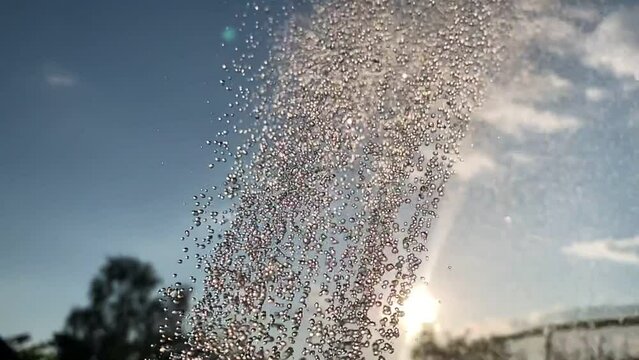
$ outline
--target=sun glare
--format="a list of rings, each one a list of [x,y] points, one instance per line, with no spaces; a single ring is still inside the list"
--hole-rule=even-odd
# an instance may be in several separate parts
[[[403,318],[403,325],[409,336],[414,336],[419,334],[425,325],[434,325],[437,319],[439,308],[439,303],[429,292],[424,286],[416,286],[411,290],[411,294],[404,304],[404,310],[405,314]]]

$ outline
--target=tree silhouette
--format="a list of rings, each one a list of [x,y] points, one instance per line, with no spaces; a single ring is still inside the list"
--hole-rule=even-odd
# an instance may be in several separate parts
[[[73,309],[67,319],[63,331],[55,335],[54,340],[60,360],[138,360],[157,357],[152,345],[157,344],[159,340],[158,330],[165,321],[165,311],[158,298],[154,295],[159,283],[159,279],[151,265],[131,257],[114,257],[109,259],[92,282],[89,294],[90,302],[87,307]]]

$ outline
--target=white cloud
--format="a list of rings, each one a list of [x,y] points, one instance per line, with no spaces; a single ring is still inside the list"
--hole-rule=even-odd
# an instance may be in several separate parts
[[[614,13],[604,18],[594,31],[587,36],[584,42],[584,62],[591,67],[612,72],[616,76],[620,78],[627,77],[633,77],[639,80],[639,28],[636,21],[639,16],[639,6],[629,9],[624,9]]]
[[[601,16],[599,11],[595,7],[584,4],[577,5],[566,5],[562,7],[560,12],[563,17],[572,20],[576,20],[591,23],[595,23],[600,20]]]
[[[553,53],[564,56],[578,56],[583,64],[596,70],[609,72],[619,78],[633,77],[639,81],[639,71],[637,65],[639,61],[639,24],[636,20],[639,16],[639,6],[627,7],[612,13],[602,18],[599,11],[592,7],[580,6],[563,6],[559,8],[548,6],[539,9],[530,16],[523,19],[519,24],[520,31],[518,35],[519,40],[527,44],[536,44]],[[580,24],[585,23],[596,26],[594,30],[587,33]]]
[[[639,84],[639,25],[636,20],[639,16],[639,6],[625,7],[604,17],[596,7],[563,5],[557,2],[544,0],[535,2],[524,1],[519,5],[525,14],[516,25],[515,42],[522,48],[539,48],[563,57],[574,58],[584,65],[602,73],[607,73],[622,81],[627,94]],[[511,78],[508,83],[495,86],[489,94],[484,105],[477,114],[477,119],[493,126],[503,133],[519,137],[523,136],[528,132],[548,134],[577,129],[582,123],[578,117],[563,114],[549,109],[547,105],[560,103],[562,97],[578,88],[584,88],[583,93],[588,101],[599,102],[610,98],[609,92],[604,89],[586,84],[576,85],[552,72],[529,71],[524,61],[522,66],[515,67],[523,69]]]
[[[549,134],[567,130],[577,129],[580,125],[580,121],[576,118],[572,116],[559,114],[551,111],[538,109],[532,104],[519,103],[507,98],[494,98],[485,104],[478,114],[478,119],[492,125],[499,130],[504,133],[515,136],[521,136],[526,131],[544,134]]]
[[[551,0],[539,0],[535,1],[523,0],[515,1],[515,4],[520,11],[529,12],[538,12],[543,10],[547,10],[553,6],[555,1]]]
[[[639,265],[639,235],[632,238],[620,239],[604,239],[586,242],[577,242],[565,247],[561,249],[563,253],[568,255],[586,259],[608,261],[627,264]]]
[[[576,52],[574,41],[583,37],[581,32],[577,26],[572,22],[561,18],[556,14],[550,12],[546,14],[533,16],[524,18],[518,25],[517,40],[522,42],[526,45],[531,45],[536,44],[553,53],[561,55],[565,55]]]
[[[53,87],[74,87],[77,83],[77,78],[67,73],[49,73],[45,75],[45,80],[47,84]]]
[[[580,121],[575,117],[564,115],[548,110],[538,109],[545,104],[556,101],[569,93],[574,87],[570,81],[552,72],[538,73],[523,70],[511,79],[508,83],[504,83],[494,87],[489,94],[487,100],[477,114],[477,119],[493,126],[504,133],[515,136],[521,136],[525,131],[546,134],[575,129],[580,126]]]
[[[615,12],[602,16],[602,11],[593,6],[583,5],[573,6],[545,0],[541,2],[529,2],[537,5],[530,7],[521,7],[525,14],[516,25],[515,37],[522,47],[537,46],[549,52],[562,56],[576,56],[582,64],[601,72],[607,72],[620,79],[628,79],[639,80],[639,24],[636,20],[639,16],[639,6],[626,6]]]
[[[466,182],[481,174],[494,171],[497,167],[496,161],[489,156],[481,152],[473,151],[464,156],[463,161],[457,164],[455,172],[462,181]]]
[[[509,154],[509,155],[511,159],[514,163],[524,165],[533,163],[535,160],[533,157],[527,154],[520,152],[513,152]]]
[[[588,87],[584,90],[584,94],[587,99],[592,102],[599,102],[606,98],[608,95],[605,89],[598,87]]]
[[[550,101],[566,95],[572,90],[573,85],[569,80],[558,75],[552,72],[537,73],[524,70],[515,77],[510,83],[503,85],[503,93],[499,95],[508,97],[517,101],[534,103]]]

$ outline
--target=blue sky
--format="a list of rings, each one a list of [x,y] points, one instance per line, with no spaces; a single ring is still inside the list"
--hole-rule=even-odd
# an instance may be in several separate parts
[[[0,126],[0,188],[2,201],[0,207],[0,285],[4,290],[0,302],[0,336],[29,331],[37,339],[44,339],[61,326],[70,306],[84,304],[89,281],[108,255],[134,255],[154,263],[163,276],[173,272],[180,245],[175,241],[190,222],[190,215],[183,203],[210,181],[211,172],[206,168],[210,154],[200,149],[205,141],[221,129],[212,112],[221,106],[225,95],[217,81],[223,76],[220,65],[234,57],[231,48],[220,46],[225,27],[237,25],[233,15],[241,10],[235,1],[193,1],[186,3],[166,1],[107,2],[63,1],[6,1],[0,4]]]
[[[438,225],[439,234],[433,241],[436,261],[428,265],[432,292],[442,300],[441,322],[452,328],[470,328],[480,331],[509,331],[511,318],[534,322],[541,314],[588,306],[639,303],[639,165],[639,117],[638,113],[639,77],[636,66],[639,56],[639,29],[635,20],[639,14],[639,6],[632,2],[609,2],[603,7],[580,2],[578,6],[528,1],[527,17],[516,24],[513,39],[519,50],[505,69],[506,75],[490,87],[485,105],[477,112],[455,188],[446,201]]]
[[[214,182],[207,166],[212,155],[202,148],[205,141],[224,128],[216,119],[228,100],[218,82],[224,75],[220,66],[234,58],[233,44],[220,47],[225,28],[238,25],[233,15],[241,10],[240,1],[176,1],[96,2],[4,1],[0,6],[0,226],[3,232],[0,241],[0,336],[29,332],[37,339],[45,339],[61,327],[71,306],[84,304],[89,281],[108,255],[133,255],[154,263],[163,277],[173,272],[180,247],[177,239],[191,220],[186,203],[192,194]],[[443,204],[436,235],[431,237],[431,259],[425,269],[432,294],[441,300],[441,322],[456,329],[474,323],[501,327],[508,318],[531,318],[537,313],[580,306],[639,302],[639,140],[639,84],[633,71],[639,60],[639,28],[631,21],[639,15],[639,6],[614,2],[604,8],[566,6],[556,12],[541,0],[527,10],[531,14],[515,32],[516,44],[525,44],[514,71],[489,89],[485,108],[477,114],[456,183]]]

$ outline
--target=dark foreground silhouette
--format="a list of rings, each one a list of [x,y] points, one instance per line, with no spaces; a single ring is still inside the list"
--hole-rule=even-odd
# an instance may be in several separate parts
[[[160,331],[176,331],[177,311],[182,311],[188,307],[188,298],[184,297],[180,303],[163,303],[164,299],[157,294],[160,280],[152,266],[132,257],[114,257],[109,259],[89,285],[89,305],[72,309],[62,330],[54,335],[52,340],[41,344],[28,345],[28,335],[23,335],[8,339],[0,344],[0,352],[4,343],[6,348],[0,357],[2,360],[16,358],[22,360],[137,360],[161,358],[157,347]],[[17,349],[12,356],[9,348]]]
[[[179,323],[180,316],[188,307],[188,295],[175,302],[168,302],[157,292],[160,280],[152,266],[133,257],[114,257],[108,259],[90,284],[88,306],[72,309],[62,330],[54,335],[52,340],[37,344],[30,344],[27,334],[0,339],[0,360],[135,360],[169,358],[169,353],[159,353],[160,332],[169,333],[174,342],[169,347],[175,352],[182,351],[182,329]],[[605,359],[636,360],[631,351],[614,352],[586,344],[582,349],[568,351],[552,341],[556,335],[576,330],[587,331],[613,327],[620,328],[636,328],[639,324],[639,317],[632,316],[621,319],[617,318],[583,322],[576,322],[539,327],[508,335],[472,340],[462,337],[452,338],[445,342],[437,341],[432,331],[426,328],[412,350],[412,359],[417,360],[474,360],[527,359],[528,354],[513,351],[510,344],[530,338],[541,338],[543,356],[546,360]],[[208,356],[202,356],[207,360],[215,360]],[[189,293],[183,288],[179,288],[185,294]]]

